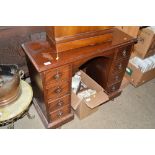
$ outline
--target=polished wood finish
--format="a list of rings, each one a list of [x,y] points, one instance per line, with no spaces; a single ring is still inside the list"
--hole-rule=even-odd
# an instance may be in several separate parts
[[[59,126],[73,119],[73,114],[71,110],[71,78],[77,70],[82,69],[97,82],[103,87],[105,91],[109,96],[110,100],[119,95],[120,95],[121,91],[119,88],[131,53],[132,47],[137,40],[122,32],[117,29],[113,29],[112,37],[112,41],[99,44],[92,46],[88,46],[80,48],[70,50],[59,53],[59,59],[56,59],[57,57],[55,50],[48,41],[39,41],[29,42],[22,45],[23,48],[27,56],[31,79],[34,92],[35,103],[38,112],[42,120],[47,128],[54,128]],[[49,61],[48,65],[44,65]]]
[[[48,101],[49,109],[50,113],[57,110],[62,107],[68,104],[70,104],[70,95],[67,95],[63,97],[55,100],[55,101],[52,100],[51,102],[50,100]]]
[[[121,82],[124,74],[124,72],[122,72],[118,74],[117,73],[111,74],[111,75],[108,80],[108,85],[111,85],[116,83]]]
[[[112,39],[112,26],[53,26],[47,28],[47,34],[50,42],[55,48],[55,52],[60,52],[77,48],[86,46],[91,45],[99,44],[104,42],[111,41]]]
[[[50,112],[51,121],[53,121],[53,122],[60,119],[61,118],[62,118],[71,113],[71,105],[70,104],[66,105],[63,107],[58,109],[60,110],[55,111],[51,113]]]
[[[63,82],[56,84],[55,82],[54,86],[50,87],[47,91],[46,89],[46,95],[47,99],[49,99],[53,98],[53,99],[62,97],[63,96],[70,93],[70,87],[71,89],[70,83],[66,82]]]
[[[115,64],[112,65],[112,67],[111,72],[116,73],[118,73],[124,71],[126,68],[126,66],[128,62],[128,60],[123,60],[121,61],[116,61]]]
[[[109,94],[115,92],[120,88],[121,82],[120,82],[118,83],[117,83],[107,87],[106,90],[107,93]]]
[[[73,36],[83,33],[90,32],[98,30],[103,30],[108,29],[113,27],[111,26],[52,26],[47,30],[51,31],[52,34],[53,32],[54,37],[55,35],[56,40],[63,40],[59,38],[65,37],[64,38],[69,36]]]
[[[116,57],[117,60],[126,58],[130,57],[131,45],[127,46],[124,46],[118,49]]]
[[[46,128],[56,128],[61,126],[61,125],[66,123],[72,120],[73,120],[74,116],[73,111],[72,111],[67,115],[63,117],[58,119],[55,121],[49,122],[43,112],[38,103],[38,100],[37,102],[35,98],[34,97],[33,102],[38,113],[42,121]]]
[[[66,65],[66,66],[55,68],[56,69],[49,70],[45,72],[44,73],[45,79],[45,83],[49,84],[47,85],[46,86],[47,90],[49,88],[51,84],[60,82],[64,82],[62,81],[67,82],[68,80],[68,83],[71,79],[70,80],[71,74],[70,76],[71,71],[71,67],[70,65]]]

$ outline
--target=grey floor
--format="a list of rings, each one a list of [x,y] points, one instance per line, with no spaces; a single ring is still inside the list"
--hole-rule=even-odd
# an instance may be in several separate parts
[[[75,116],[74,120],[66,124],[61,127],[63,129],[86,129],[90,128],[95,129],[95,128],[106,129],[124,129],[129,128],[127,129],[140,128],[155,128],[155,79],[137,88],[135,88],[131,85],[128,85],[124,90],[122,94],[114,100],[102,105],[97,112],[82,120],[80,120]],[[15,123],[15,128],[18,129],[43,129],[44,127],[34,107],[32,106],[30,110],[30,114],[35,114],[35,118],[33,120],[29,120],[26,116],[22,119]],[[8,127],[0,127],[3,128],[3,129]]]

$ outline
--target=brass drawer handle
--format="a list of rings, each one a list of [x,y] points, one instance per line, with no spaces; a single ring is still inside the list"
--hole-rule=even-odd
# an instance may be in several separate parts
[[[61,107],[62,106],[64,102],[60,100],[59,100],[57,104],[58,107]]]
[[[58,117],[60,118],[63,114],[62,110],[61,112],[60,110],[57,114]]]
[[[115,77],[116,82],[117,81],[119,80],[119,76],[117,74]]]
[[[114,91],[115,91],[116,87],[114,86],[113,85],[111,90]]]
[[[61,78],[62,74],[63,73],[58,72],[58,73],[53,76],[53,77],[55,80],[59,80]]]
[[[59,86],[55,91],[55,93],[59,94],[60,92],[61,94],[62,90]]]
[[[121,62],[118,66],[118,69],[121,70],[122,69],[122,65]]]
[[[127,51],[125,50],[123,50],[122,55],[125,56],[127,55]]]

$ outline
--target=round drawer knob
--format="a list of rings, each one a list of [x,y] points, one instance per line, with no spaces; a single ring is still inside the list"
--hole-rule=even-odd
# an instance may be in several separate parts
[[[114,86],[112,86],[112,91],[115,91],[116,87]]]
[[[119,80],[119,76],[117,74],[115,77],[116,82],[117,81]]]
[[[127,51],[125,49],[122,53],[123,56],[126,56],[127,55]]]
[[[58,72],[58,73],[53,76],[53,77],[55,80],[59,80],[61,78],[62,74]]]
[[[122,69],[122,65],[121,62],[118,66],[118,69],[121,70]]]
[[[61,117],[63,114],[62,110],[61,112],[60,110],[57,115],[59,117]]]
[[[63,101],[59,100],[57,104],[58,107],[61,107],[63,105]]]
[[[61,94],[62,90],[59,86],[55,91],[55,93],[59,94],[60,92]]]

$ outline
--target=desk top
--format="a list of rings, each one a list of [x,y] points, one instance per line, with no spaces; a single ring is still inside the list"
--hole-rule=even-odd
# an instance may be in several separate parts
[[[96,45],[79,48],[62,52],[59,53],[59,58],[60,59],[56,60],[56,52],[47,41],[38,41],[28,42],[22,45],[23,48],[25,52],[33,64],[36,68],[38,72],[41,72],[51,68],[59,67],[59,66],[74,62],[76,61],[97,55],[99,55],[104,52],[108,52],[108,50],[110,50],[116,47],[134,43],[138,40],[137,39],[130,36],[119,30],[115,28],[113,30],[113,37],[112,41]]]

